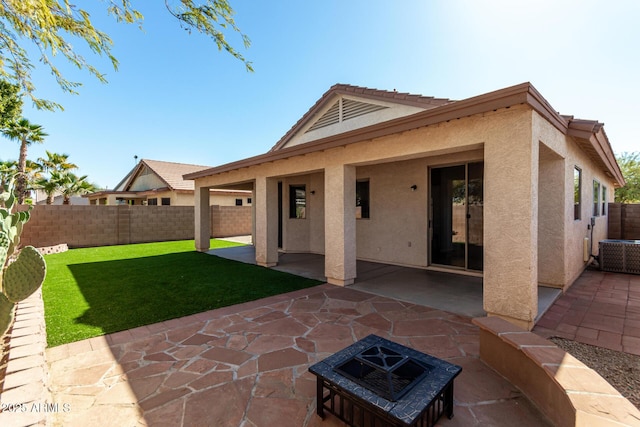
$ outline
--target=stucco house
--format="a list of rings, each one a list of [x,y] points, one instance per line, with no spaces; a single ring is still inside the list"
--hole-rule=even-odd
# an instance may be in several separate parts
[[[96,205],[115,205],[119,204],[140,205],[194,206],[194,185],[193,181],[183,179],[183,175],[208,169],[208,166],[142,159],[136,165],[120,182],[113,190],[106,190],[93,193],[84,196],[89,200],[89,204]],[[222,206],[250,206],[252,202],[252,195],[250,191],[217,189],[210,189],[210,204]]]
[[[496,315],[531,330],[537,313],[538,285],[567,289],[586,267],[591,247],[597,251],[597,241],[607,237],[607,203],[613,200],[614,188],[625,184],[602,123],[559,114],[529,82],[458,101],[338,84],[330,88],[268,153],[184,175],[195,182],[196,248],[202,252],[209,248],[209,201],[211,188],[253,191],[255,259],[259,265],[274,266],[278,261],[278,252],[307,252],[325,255],[325,273],[328,283],[344,286],[357,281],[356,259],[483,276],[483,306],[488,315]]]

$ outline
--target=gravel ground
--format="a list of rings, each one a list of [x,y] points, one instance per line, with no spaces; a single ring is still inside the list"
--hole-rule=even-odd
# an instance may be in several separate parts
[[[597,372],[633,404],[640,409],[640,356],[625,353],[590,345],[580,343],[562,338],[554,337],[549,339],[564,350],[569,353],[589,367]]]

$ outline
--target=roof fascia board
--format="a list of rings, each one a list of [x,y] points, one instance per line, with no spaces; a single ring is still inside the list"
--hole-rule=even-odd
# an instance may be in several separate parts
[[[144,196],[151,195],[164,192],[173,191],[168,187],[163,187],[165,188],[160,188],[154,189],[144,190],[136,192],[136,194]]]
[[[120,182],[126,182],[125,186],[123,191],[129,191],[129,189],[142,170],[143,166],[147,166],[153,171],[153,169],[146,163],[145,159],[141,159],[140,161],[125,178]],[[121,185],[118,184],[117,188]],[[156,175],[158,174],[154,171]]]
[[[133,167],[130,171],[114,188],[115,189],[120,188],[118,187],[123,186],[123,188],[128,188],[131,184],[132,180],[140,166],[141,161]]]
[[[626,182],[609,144],[608,139],[602,130],[596,133],[591,135],[589,141],[594,147],[605,164],[606,167],[616,180],[620,187],[624,186]]]
[[[594,147],[608,169],[616,179],[624,181],[618,167],[613,166],[605,144],[596,135],[603,131],[595,133],[580,129],[572,129],[566,119],[557,112],[552,107],[530,83],[526,82],[521,84],[448,104],[403,117],[303,144],[285,148],[201,171],[184,175],[184,179],[196,179],[232,171],[236,169],[243,168],[346,145],[357,142],[381,137],[435,124],[522,104],[527,104],[555,127],[566,135],[571,135],[589,141]],[[336,88],[326,94],[339,92]]]
[[[322,95],[322,96],[289,130],[269,151],[275,151],[280,149],[299,131],[320,111],[329,104],[329,101],[335,96],[339,96],[337,93],[336,85],[335,85]]]
[[[610,173],[620,186],[624,186],[625,180],[623,175],[620,169],[607,137],[602,126],[597,126],[596,122],[585,124],[585,120],[577,123],[571,122],[568,129],[567,134],[568,135],[586,142],[591,145],[596,152],[606,170]],[[598,129],[596,132],[589,129]]]
[[[533,108],[555,127],[566,135],[567,133],[569,124],[559,113],[555,111],[542,95],[531,85],[529,83],[529,89],[527,102]]]
[[[138,194],[138,192],[126,191],[99,191],[101,192],[90,193],[83,196],[92,197],[96,197],[112,195],[123,195],[134,196]]]

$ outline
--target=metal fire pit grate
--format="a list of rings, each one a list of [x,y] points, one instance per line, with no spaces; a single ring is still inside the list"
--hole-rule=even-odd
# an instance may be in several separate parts
[[[410,426],[433,427],[442,415],[453,416],[453,381],[463,368],[374,335],[369,336],[313,365],[308,370],[317,377],[317,414],[324,419],[324,411],[330,412],[349,425],[358,427],[371,426]]]
[[[334,370],[379,395],[391,401],[397,401],[429,372],[429,367],[418,362],[405,355],[399,353],[381,345],[374,345],[338,366]]]

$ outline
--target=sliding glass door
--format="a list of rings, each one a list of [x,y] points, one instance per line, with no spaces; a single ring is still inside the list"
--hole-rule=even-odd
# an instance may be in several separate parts
[[[483,162],[478,162],[446,167],[432,168],[430,178],[430,198],[431,202],[430,215],[430,264],[469,270],[483,271]]]

